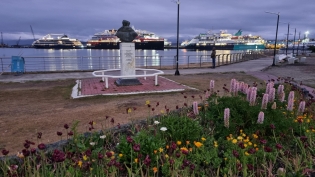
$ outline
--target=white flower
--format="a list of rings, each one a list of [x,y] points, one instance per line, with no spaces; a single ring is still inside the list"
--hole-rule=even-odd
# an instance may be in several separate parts
[[[160,124],[160,122],[158,121],[154,121],[155,126],[156,125]]]
[[[90,145],[93,146],[95,145],[95,142],[90,142]]]
[[[105,139],[106,137],[106,135],[102,135],[101,137],[100,135],[100,139]]]
[[[161,127],[160,130],[162,131],[166,131],[168,129],[165,127]]]

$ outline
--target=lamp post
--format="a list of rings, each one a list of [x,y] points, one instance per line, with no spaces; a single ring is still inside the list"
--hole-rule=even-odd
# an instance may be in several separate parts
[[[179,0],[176,1],[178,2],[176,2],[178,7],[177,10],[177,49],[176,54],[177,52],[176,57],[176,68],[175,75],[180,75],[178,68],[178,64],[179,48],[179,10],[180,4]]]
[[[274,51],[274,55],[273,62],[272,66],[275,66],[275,61],[276,51],[277,39],[278,29],[279,21],[280,13],[278,12],[279,13],[270,12],[266,12],[264,13],[276,14],[277,16],[277,20],[276,35],[275,40]]]
[[[295,43],[296,31],[296,27],[295,29],[293,43],[293,56],[294,54],[295,47]]]
[[[297,50],[297,57],[298,55],[299,48],[300,40],[300,31],[299,33],[298,45]]]

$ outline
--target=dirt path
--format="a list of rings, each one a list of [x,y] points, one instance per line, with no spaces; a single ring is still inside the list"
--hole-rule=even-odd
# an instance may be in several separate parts
[[[28,140],[38,143],[37,138],[37,132],[42,132],[42,138],[39,142],[50,143],[60,140],[56,133],[58,131],[63,132],[63,139],[66,132],[63,126],[66,123],[71,125],[74,121],[80,121],[78,129],[80,133],[88,131],[88,121],[96,121],[95,129],[99,130],[103,128],[128,123],[132,119],[144,119],[148,116],[156,114],[160,114],[161,111],[166,112],[166,109],[175,110],[176,106],[183,107],[185,103],[191,105],[193,101],[201,101],[204,97],[204,90],[208,89],[210,79],[215,80],[215,88],[222,93],[222,88],[224,84],[229,85],[232,77],[250,84],[260,81],[243,73],[225,73],[223,74],[203,74],[195,75],[167,76],[167,78],[192,87],[199,89],[199,91],[187,90],[182,93],[147,94],[128,96],[97,96],[89,98],[74,99],[70,99],[70,92],[75,83],[75,80],[52,81],[17,83],[0,83],[0,132],[1,136],[0,141],[0,149],[5,148],[10,151],[10,154],[15,154],[23,149],[23,141]],[[126,108],[137,108],[131,114],[127,114]],[[148,108],[145,104],[148,99],[152,107]],[[114,123],[109,122],[113,117]],[[186,100],[183,96],[187,96]],[[108,120],[105,116],[109,116]],[[151,108],[155,109],[153,112]]]

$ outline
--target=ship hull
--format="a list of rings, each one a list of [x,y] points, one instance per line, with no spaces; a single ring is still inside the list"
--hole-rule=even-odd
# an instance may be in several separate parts
[[[215,47],[216,50],[246,50],[261,49],[265,49],[265,46],[262,44],[244,45],[246,44],[237,44],[219,45],[202,45],[190,44],[185,47],[186,49],[197,50],[211,50]]]
[[[135,42],[135,49],[141,49],[146,50],[144,49],[151,50],[164,50],[164,41],[145,41],[143,42]],[[86,47],[89,49],[119,49],[119,43],[121,42],[97,42],[99,43],[92,44],[89,46]]]
[[[213,45],[207,44],[209,45],[202,45],[190,44],[184,47],[187,49],[196,50],[211,50],[215,47],[216,50],[233,50],[234,46],[235,45]]]
[[[82,47],[80,46],[76,46],[60,45],[33,45],[33,48],[42,49],[82,49]]]

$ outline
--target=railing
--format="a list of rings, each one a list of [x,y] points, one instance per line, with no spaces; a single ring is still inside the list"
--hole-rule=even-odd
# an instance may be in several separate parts
[[[120,69],[120,56],[68,56],[66,57],[24,57],[25,61],[25,72],[55,72],[78,71],[91,71],[109,69]],[[176,66],[176,56],[136,56],[136,67],[139,68],[164,69],[174,69]],[[268,53],[268,50],[264,51],[252,51],[244,53],[222,54],[216,56],[216,64],[218,67],[224,65],[255,59],[259,58]],[[212,60],[210,55],[180,55],[179,58],[179,68],[193,68],[212,67]],[[4,73],[11,72],[8,67],[11,63],[11,57],[0,57],[0,73]]]

